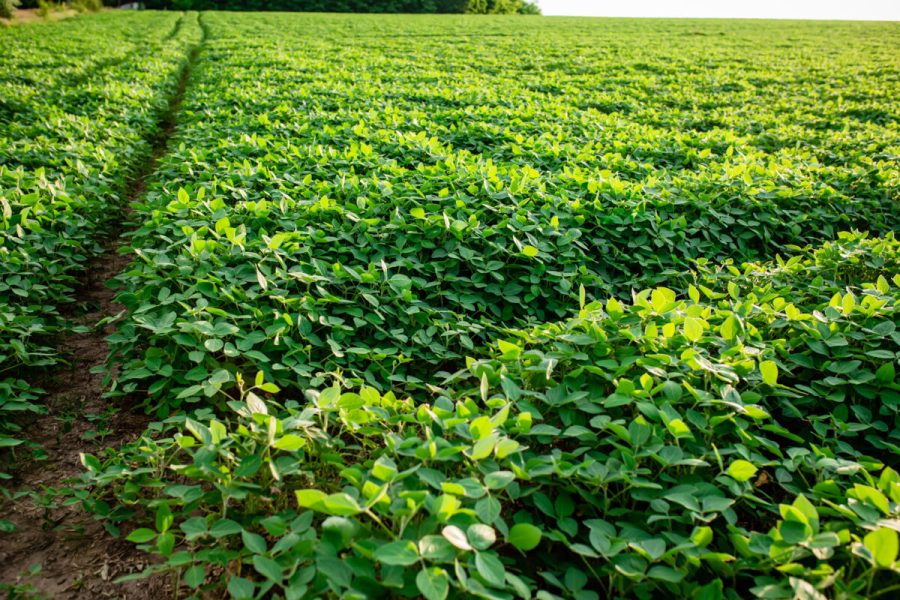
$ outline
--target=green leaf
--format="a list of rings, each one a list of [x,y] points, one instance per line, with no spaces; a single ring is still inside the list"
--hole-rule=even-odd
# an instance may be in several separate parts
[[[131,542],[136,543],[146,543],[156,538],[157,532],[151,529],[145,528],[139,528],[131,532],[126,539]]]
[[[246,548],[251,552],[255,554],[265,554],[267,551],[267,545],[265,539],[260,535],[244,530],[242,532],[242,540]]]
[[[470,432],[475,440],[478,440],[487,437],[494,429],[489,417],[485,416],[474,419],[469,426]]]
[[[484,481],[487,487],[492,490],[498,490],[503,489],[509,485],[515,478],[514,472],[509,471],[495,471],[485,476]]]
[[[208,531],[206,520],[202,517],[193,517],[186,520],[178,526],[185,534],[187,540],[190,541],[195,539],[207,533]]]
[[[792,505],[797,510],[805,517],[807,522],[812,528],[814,532],[818,532],[819,526],[819,515],[817,510],[813,504],[802,494],[799,494],[796,498]]]
[[[210,535],[215,538],[225,537],[225,536],[238,534],[244,529],[235,521],[228,519],[219,519],[210,529]]]
[[[397,274],[390,277],[389,282],[392,286],[396,287],[399,290],[407,290],[411,289],[412,285],[412,280],[408,277],[401,274]]]
[[[700,547],[707,547],[712,541],[714,536],[712,528],[707,526],[703,526],[701,527],[696,527],[691,535],[691,541],[696,545]]]
[[[322,504],[324,508],[324,512],[339,516],[351,516],[362,512],[362,508],[358,504],[355,499],[345,493],[336,493],[328,496],[324,499]]]
[[[380,457],[374,464],[372,468],[372,474],[379,479],[385,482],[389,482],[393,480],[398,473],[398,469],[396,463],[388,457]]]
[[[876,507],[879,511],[885,515],[890,514],[890,503],[887,497],[879,490],[870,486],[859,484],[855,484],[850,493],[851,496]]]
[[[387,565],[404,566],[408,566],[416,563],[419,559],[417,548],[413,542],[405,540],[401,540],[388,543],[380,547],[375,551],[374,555],[377,560]]]
[[[605,307],[606,311],[613,319],[617,319],[624,314],[624,310],[622,305],[615,297],[610,297],[607,301]]]
[[[338,403],[338,407],[347,410],[352,410],[361,408],[365,405],[365,401],[358,394],[352,393],[345,393],[340,396]]]
[[[340,539],[342,544],[346,544],[350,542],[359,529],[354,521],[346,517],[330,516],[323,521],[321,525],[321,530],[323,533],[328,532],[334,533]]]
[[[777,365],[773,360],[760,361],[759,368],[763,381],[767,384],[773,386],[777,384],[778,376],[778,369]]]
[[[295,434],[287,434],[275,441],[274,447],[278,449],[287,451],[294,452],[306,445],[306,440],[303,438]]]
[[[864,545],[871,553],[877,566],[883,568],[891,568],[897,559],[898,553],[898,533],[893,529],[885,527],[880,528],[865,535],[863,542]]]
[[[194,565],[185,571],[183,578],[186,585],[192,589],[196,589],[202,584],[205,579],[206,575],[205,569],[203,565]]]
[[[313,489],[307,489],[303,490],[296,490],[295,493],[298,505],[302,508],[310,508],[314,510],[322,511],[321,507],[323,502],[327,498],[327,494],[319,490]]]
[[[758,470],[753,464],[745,460],[735,460],[730,465],[727,471],[727,474],[737,481],[740,482],[746,482],[754,476]]]
[[[702,323],[699,319],[692,317],[686,317],[684,321],[684,334],[690,341],[695,342],[699,340],[703,335],[704,329]]]
[[[676,301],[676,295],[673,290],[663,287],[657,287],[652,290],[651,295],[651,307],[658,313],[664,313],[668,311]]]
[[[779,527],[779,532],[784,540],[789,544],[797,544],[804,541],[810,537],[811,532],[811,528],[805,523],[797,521],[783,521]]]
[[[879,382],[884,383],[892,383],[894,380],[896,375],[895,370],[893,363],[888,362],[879,367],[876,372],[876,378]]]
[[[501,506],[500,501],[495,498],[487,495],[486,497],[478,501],[475,506],[475,510],[478,517],[483,523],[494,523],[501,513]]]
[[[156,545],[158,552],[163,556],[168,556],[173,552],[176,540],[174,534],[167,532],[159,534]]]
[[[239,577],[231,577],[228,582],[227,589],[233,600],[247,600],[253,598],[255,594],[255,586],[252,581]]]
[[[540,543],[542,536],[541,530],[535,526],[527,523],[520,523],[515,525],[510,529],[507,541],[519,550],[525,551],[529,551],[533,549]]]
[[[470,458],[474,461],[482,460],[491,455],[497,443],[498,437],[495,433],[487,437],[479,439],[473,446],[469,454]]]
[[[471,546],[478,550],[485,550],[491,546],[496,540],[496,534],[493,528],[487,525],[477,523],[469,526],[467,530],[467,538]]]
[[[685,574],[673,568],[662,565],[656,565],[651,567],[647,574],[651,578],[665,581],[671,583],[678,583],[684,579]]]
[[[247,407],[251,413],[267,415],[268,413],[267,406],[263,400],[253,392],[248,392],[246,400]]]
[[[665,540],[658,538],[652,538],[629,543],[631,544],[628,545],[646,554],[648,559],[652,561],[658,560],[665,552],[666,547]]]
[[[841,543],[839,536],[833,532],[828,531],[817,534],[813,537],[809,543],[809,548],[834,548],[840,545]]]
[[[495,554],[487,552],[478,552],[475,557],[475,563],[477,571],[489,584],[498,587],[503,587],[505,582],[505,569],[501,561]]]
[[[167,504],[163,504],[156,510],[155,521],[156,530],[162,533],[166,533],[174,521],[174,517],[168,505]]]
[[[283,578],[283,570],[279,563],[272,559],[261,555],[255,555],[252,560],[253,565],[257,572],[273,582],[280,583]]]
[[[736,336],[738,331],[738,321],[734,316],[730,316],[726,319],[725,319],[720,327],[719,331],[723,338],[729,341],[733,340]]]
[[[427,567],[420,570],[416,577],[416,584],[419,591],[426,600],[443,600],[448,597],[449,589],[449,578],[447,572],[443,569],[439,567]]]
[[[420,539],[418,545],[420,554],[425,558],[433,562],[453,562],[456,557],[456,552],[454,548],[444,537],[435,535],[427,535]]]

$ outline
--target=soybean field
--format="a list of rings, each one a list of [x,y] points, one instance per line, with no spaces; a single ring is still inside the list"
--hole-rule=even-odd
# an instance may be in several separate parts
[[[0,560],[0,589],[12,597],[541,599],[670,598],[893,598],[900,590],[900,23],[137,11],[109,11],[62,21],[0,29]]]

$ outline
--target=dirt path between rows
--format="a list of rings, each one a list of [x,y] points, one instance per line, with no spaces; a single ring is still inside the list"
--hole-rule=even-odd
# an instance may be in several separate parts
[[[41,400],[49,412],[27,424],[24,430],[30,441],[40,444],[45,460],[32,460],[27,451],[19,451],[18,462],[7,469],[14,477],[5,486],[18,492],[0,507],[4,517],[15,525],[15,532],[0,534],[0,594],[12,598],[125,598],[129,600],[153,600],[172,597],[173,591],[167,577],[159,576],[116,584],[114,578],[145,569],[150,558],[125,540],[113,538],[77,505],[61,506],[63,498],[53,493],[81,473],[80,452],[97,454],[139,437],[151,419],[125,405],[111,406],[104,396],[102,367],[108,350],[105,339],[116,327],[107,321],[125,309],[114,302],[115,292],[106,284],[125,269],[133,255],[120,253],[131,204],[144,194],[147,179],[155,170],[157,160],[166,153],[191,70],[203,41],[191,49],[180,75],[178,87],[159,123],[158,133],[151,139],[152,154],[139,169],[124,196],[124,210],[112,222],[113,232],[105,243],[105,253],[89,263],[74,304],[65,309],[76,322],[87,327],[90,332],[68,335],[56,347],[68,364],[52,367],[36,384],[47,391]]]
[[[140,435],[149,420],[145,416],[125,409],[113,413],[103,396],[102,374],[90,372],[95,366],[102,365],[106,355],[105,336],[112,333],[113,326],[95,327],[98,322],[119,312],[122,308],[113,302],[114,292],[105,287],[106,282],[124,269],[131,258],[114,253],[120,242],[116,240],[108,245],[109,251],[89,266],[88,279],[78,293],[76,306],[90,310],[76,319],[93,330],[89,333],[75,334],[63,340],[58,349],[68,362],[39,384],[48,392],[42,399],[49,413],[30,423],[26,429],[30,441],[38,443],[46,454],[46,460],[25,460],[11,469],[14,479],[11,487],[30,494],[7,502],[3,507],[4,515],[17,527],[13,533],[2,534],[0,549],[0,581],[20,586],[20,593],[32,589],[51,598],[162,598],[168,595],[166,581],[152,580],[130,582],[121,586],[111,583],[117,576],[144,569],[148,559],[134,550],[133,544],[113,538],[79,506],[61,507],[62,498],[52,494],[81,472],[79,453],[84,452],[97,453],[105,447],[117,446]],[[25,575],[34,565],[40,565],[40,572],[30,578]]]

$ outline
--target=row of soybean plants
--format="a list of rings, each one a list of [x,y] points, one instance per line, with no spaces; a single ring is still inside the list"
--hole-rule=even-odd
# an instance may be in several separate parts
[[[104,14],[44,25],[11,28],[0,32],[0,161],[0,447],[22,445],[24,437],[11,417],[24,412],[43,412],[33,380],[39,370],[46,372],[60,360],[53,347],[65,324],[58,307],[72,300],[73,291],[88,260],[102,252],[100,241],[112,219],[123,217],[127,181],[150,155],[150,137],[175,88],[187,45],[199,37],[196,14],[183,17],[177,13]]]
[[[182,107],[180,132],[137,211],[143,223],[132,240],[137,259],[120,278],[127,316],[110,340],[114,395],[139,395],[160,418],[140,441],[102,456],[84,456],[86,486],[76,496],[113,530],[165,559],[147,572],[175,571],[191,590],[226,589],[232,597],[465,597],[510,598],[862,596],[897,586],[897,453],[898,245],[891,234],[896,222],[896,127],[869,121],[862,132],[844,112],[830,112],[828,129],[805,121],[779,133],[778,116],[812,85],[827,95],[830,83],[893,60],[878,43],[859,40],[848,25],[785,25],[770,31],[743,25],[560,21],[552,28],[501,20],[215,14]],[[776,44],[786,33],[796,36],[805,66],[829,56],[819,82],[808,82],[758,43]],[[890,111],[890,98],[859,80],[848,104]],[[635,114],[583,105],[618,93],[640,99]],[[689,115],[728,123],[694,130],[662,119]],[[683,66],[680,91],[666,77],[672,55]],[[832,162],[825,156],[838,141],[853,149]],[[722,26],[739,41],[710,43]],[[852,226],[874,233],[837,235]]]

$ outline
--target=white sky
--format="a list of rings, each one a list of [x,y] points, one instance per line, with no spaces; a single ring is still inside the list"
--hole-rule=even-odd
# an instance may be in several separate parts
[[[861,20],[900,20],[900,0],[596,0],[537,0],[545,15],[622,16],[647,17],[714,17],[737,18],[834,19]]]

